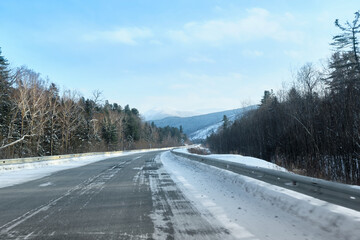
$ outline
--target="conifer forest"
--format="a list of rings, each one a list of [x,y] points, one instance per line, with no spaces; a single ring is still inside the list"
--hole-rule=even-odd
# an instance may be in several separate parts
[[[335,20],[335,26],[338,30],[338,35],[334,36],[330,45],[333,51],[332,57],[320,66],[310,63],[305,63],[294,75],[294,80],[276,94],[271,90],[265,91],[258,108],[249,112],[243,117],[230,124],[224,121],[222,128],[207,139],[207,143],[213,152],[222,153],[237,153],[265,159],[306,175],[353,184],[360,184],[360,67],[359,54],[360,12],[358,11],[352,21],[343,22],[339,20]]]
[[[152,148],[182,145],[187,137],[177,128],[170,127],[158,128],[153,124],[143,121],[138,110],[127,105],[123,107],[116,103],[111,103],[102,100],[101,91],[95,90],[91,99],[86,99],[75,91],[67,90],[61,92],[56,84],[52,83],[47,79],[42,78],[41,74],[24,66],[14,69],[10,69],[7,59],[0,53],[0,158],[15,158],[67,154],[72,153],[93,152]]]

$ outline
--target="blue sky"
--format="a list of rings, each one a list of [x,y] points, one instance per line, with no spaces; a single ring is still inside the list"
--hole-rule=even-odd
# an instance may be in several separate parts
[[[104,98],[122,105],[129,104],[143,112],[153,109],[174,109],[182,111],[206,111],[237,108],[250,103],[255,105],[259,102],[264,90],[269,89],[280,90],[284,81],[291,81],[291,71],[308,62],[326,61],[331,52],[330,44],[333,35],[339,32],[334,25],[335,18],[339,18],[341,22],[353,19],[355,11],[360,9],[359,1],[305,0],[255,0],[232,1],[208,0],[157,1],[133,0],[129,1],[101,0],[30,0],[0,0],[0,46],[3,54],[14,67],[25,65],[48,77],[62,89],[78,90],[86,97],[91,97],[92,92],[97,89],[102,91]]]

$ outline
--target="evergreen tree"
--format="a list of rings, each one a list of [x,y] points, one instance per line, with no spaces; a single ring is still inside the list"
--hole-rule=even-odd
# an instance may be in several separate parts
[[[138,116],[139,115],[139,111],[135,108],[133,108],[132,107],[131,112],[134,116]]]
[[[342,33],[333,37],[334,42],[330,44],[334,46],[335,46],[337,50],[351,53],[349,56],[354,59],[353,63],[349,62],[345,65],[352,65],[356,68],[358,73],[360,73],[359,51],[358,44],[359,46],[359,41],[357,36],[360,32],[360,25],[359,21],[360,15],[360,11],[356,11],[358,12],[355,12],[355,18],[352,23],[351,23],[347,21],[344,25],[340,24],[338,19],[336,19],[335,24],[342,32]]]
[[[264,95],[262,99],[261,100],[261,106],[266,104],[270,102],[274,97],[274,94],[272,89],[271,91],[265,90],[264,93]]]
[[[110,120],[105,118],[102,127],[102,137],[104,140],[109,150],[111,144],[116,144],[118,140],[116,125],[112,123],[111,122]]]
[[[139,119],[132,115],[131,115],[127,117],[126,122],[124,133],[125,133],[125,138],[129,141],[136,141],[140,139],[140,123]]]
[[[229,126],[229,120],[227,116],[225,114],[223,117],[223,128],[224,130],[228,128]]]
[[[353,91],[360,90],[360,79],[359,42],[358,35],[360,32],[360,24],[359,20],[360,16],[360,11],[355,13],[355,18],[351,24],[348,20],[344,25],[340,24],[337,18],[334,25],[341,30],[341,33],[333,37],[333,42],[330,44],[335,47],[336,52],[335,52],[330,60],[330,65],[331,73],[328,79],[327,78],[327,83],[332,91],[345,95],[345,97],[350,97],[357,94]]]
[[[8,68],[8,63],[6,59],[2,56],[1,55],[1,47],[0,50],[0,146],[4,143],[4,139],[7,134],[9,121],[10,121],[10,117],[11,105],[10,94],[11,88],[10,90],[11,85],[10,80],[10,71]]]
[[[129,105],[126,105],[124,109],[126,115],[127,113],[129,115],[131,112]]]

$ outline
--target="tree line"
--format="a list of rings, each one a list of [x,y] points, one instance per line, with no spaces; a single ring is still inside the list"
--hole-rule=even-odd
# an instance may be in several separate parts
[[[272,91],[265,91],[258,108],[249,112],[244,116],[230,124],[225,121],[223,127],[217,132],[208,137],[207,143],[212,151],[219,153],[237,153],[256,157],[271,161],[295,171],[311,176],[337,181],[360,185],[360,79],[359,44],[358,35],[360,31],[359,14],[358,10],[353,21],[342,24],[336,19],[335,26],[340,30],[340,34],[333,37],[332,47],[334,51],[326,66],[319,70],[313,63],[307,63],[298,70],[290,87],[283,89],[276,94]]]
[[[131,108],[127,105],[123,107],[116,103],[111,104],[107,101],[103,104],[100,100],[102,92],[94,91],[93,99],[86,99],[75,91],[67,90],[60,92],[58,87],[47,79],[42,78],[40,74],[26,67],[10,69],[8,62],[0,53],[0,158],[12,158],[53,155],[85,152],[123,150],[142,148],[164,147],[182,145],[186,138],[180,129],[171,127],[158,128],[153,124],[142,121],[139,111],[135,108]]]

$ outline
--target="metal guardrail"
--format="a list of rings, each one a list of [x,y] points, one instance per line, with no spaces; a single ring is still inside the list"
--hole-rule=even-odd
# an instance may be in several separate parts
[[[90,156],[106,154],[111,154],[120,153],[123,151],[118,151],[116,152],[104,152],[84,153],[77,154],[57,155],[53,156],[33,157],[24,158],[4,159],[0,159],[0,166],[4,165],[15,164],[27,163],[44,161],[55,160],[71,158],[76,157]]]
[[[145,149],[141,149],[125,151],[121,151],[103,152],[97,152],[83,153],[75,154],[59,155],[53,156],[33,157],[24,158],[6,159],[0,159],[0,166],[3,166],[13,164],[18,164],[27,163],[38,162],[55,160],[71,158],[76,157],[92,156],[101,155],[107,155],[112,156],[110,155],[121,153],[136,152],[153,151],[166,150],[173,149],[172,147],[170,148],[161,148]]]
[[[244,164],[221,160],[205,156],[189,154],[175,151],[170,151],[175,155],[213,166],[256,179],[275,185],[298,192],[335,204],[355,210],[360,212],[360,189],[354,186],[324,180],[320,179],[303,176],[292,173],[279,171],[258,167],[248,166]]]

